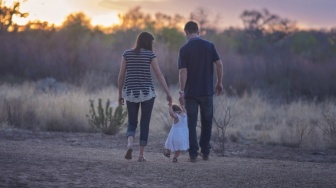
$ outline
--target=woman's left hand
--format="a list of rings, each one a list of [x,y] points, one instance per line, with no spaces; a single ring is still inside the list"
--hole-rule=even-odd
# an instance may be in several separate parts
[[[119,101],[118,99],[119,105],[124,105],[124,98],[120,97],[119,96]]]
[[[167,94],[166,98],[168,102],[168,105],[172,105],[172,98],[170,94]]]

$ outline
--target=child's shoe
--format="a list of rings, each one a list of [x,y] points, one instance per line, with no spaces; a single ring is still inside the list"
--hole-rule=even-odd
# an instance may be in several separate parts
[[[165,157],[170,158],[170,152],[168,151],[164,151],[163,154]]]
[[[147,160],[145,157],[141,156],[139,156],[138,161],[139,162],[146,162]]]

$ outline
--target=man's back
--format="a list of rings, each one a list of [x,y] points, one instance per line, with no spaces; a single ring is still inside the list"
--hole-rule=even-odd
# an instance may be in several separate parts
[[[187,68],[188,71],[186,84],[185,88],[185,92],[184,97],[202,96],[208,96],[213,95],[213,80],[214,62],[220,59],[217,53],[213,44],[205,40],[198,37],[190,39],[185,45],[181,47],[180,51],[179,64],[179,68]]]

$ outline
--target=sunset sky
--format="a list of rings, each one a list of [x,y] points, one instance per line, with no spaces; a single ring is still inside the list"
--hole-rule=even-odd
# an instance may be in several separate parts
[[[315,29],[336,27],[336,0],[28,0],[21,5],[21,10],[25,12],[29,12],[29,17],[23,20],[15,19],[19,23],[24,23],[28,20],[37,20],[46,21],[60,25],[70,13],[79,12],[84,12],[91,20],[93,25],[100,25],[109,26],[118,22],[118,14],[123,13],[136,6],[140,6],[143,13],[154,13],[161,12],[172,16],[178,14],[189,17],[190,13],[198,7],[202,7],[209,11],[210,16],[215,17],[218,13],[221,17],[220,23],[222,27],[241,27],[242,23],[239,16],[244,10],[257,10],[268,9],[271,13],[276,14],[283,18],[287,18],[296,22],[298,26],[306,28],[317,28]],[[15,0],[3,0],[8,5],[12,5]]]

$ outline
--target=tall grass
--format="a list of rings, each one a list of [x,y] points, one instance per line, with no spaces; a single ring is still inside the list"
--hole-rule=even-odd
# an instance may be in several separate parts
[[[335,101],[329,100],[317,103],[309,101],[297,101],[286,104],[281,104],[270,102],[264,98],[262,94],[255,92],[253,94],[244,96],[237,101],[235,105],[235,112],[240,113],[239,117],[235,117],[235,121],[227,130],[228,138],[234,138],[235,141],[242,142],[254,142],[268,144],[282,145],[292,147],[299,147],[313,149],[325,149],[329,147],[336,147],[336,142],[328,141],[328,137],[332,136],[329,134],[325,134],[324,128],[334,126],[327,123],[324,115],[327,111],[328,114],[336,114],[336,110]],[[223,99],[228,96],[222,96]]]
[[[108,88],[100,90],[97,92],[89,93],[84,89],[69,85],[64,85],[61,87],[55,84],[42,87],[37,83],[27,82],[21,85],[0,85],[0,122],[5,123],[13,127],[18,128],[51,131],[87,132],[92,131],[85,116],[88,112],[89,108],[89,99],[96,100],[99,98],[115,101],[117,97],[116,95],[115,88]],[[14,116],[9,116],[9,114],[14,114]],[[116,106],[115,102],[111,105]],[[12,123],[14,119],[15,124]]]
[[[258,143],[280,145],[292,147],[299,147],[313,149],[325,149],[336,146],[335,140],[336,110],[335,100],[326,100],[322,102],[297,101],[286,104],[280,104],[264,99],[263,93],[254,92],[235,99],[236,101],[231,113],[239,114],[227,128],[226,133],[226,139],[233,142],[246,143]],[[12,85],[4,84],[0,86],[0,123],[1,127],[11,127],[25,129],[48,131],[85,132],[95,132],[91,128],[85,115],[89,113],[89,100],[109,99],[113,107],[117,106],[118,91],[115,86],[106,87],[102,89],[89,92],[86,88],[71,85],[47,81],[39,82],[26,82],[20,85]],[[168,114],[168,107],[165,99],[165,95],[160,86],[156,87],[158,97],[156,98],[150,128],[150,135],[166,136],[172,122]],[[227,100],[231,97],[225,95],[214,97],[215,110],[217,108],[216,115],[222,113],[216,105],[223,104],[217,101]],[[175,85],[170,87],[174,102],[178,103],[178,89]],[[216,135],[214,127],[214,138]]]

